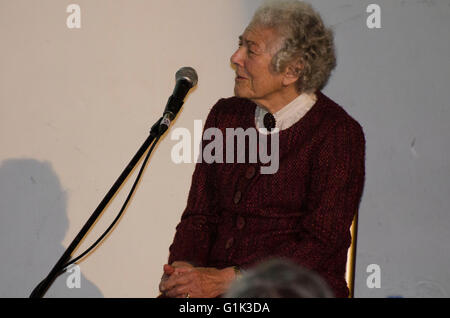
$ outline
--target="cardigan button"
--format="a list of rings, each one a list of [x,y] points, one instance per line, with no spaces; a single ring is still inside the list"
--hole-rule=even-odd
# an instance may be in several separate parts
[[[241,200],[242,196],[242,192],[241,191],[237,191],[234,196],[233,200],[235,204],[238,204]]]
[[[236,221],[236,225],[239,230],[242,230],[244,228],[245,224],[245,219],[243,217],[239,216],[238,217]]]
[[[234,243],[234,238],[232,237],[228,239],[225,246],[225,249],[227,249],[231,248]]]
[[[250,166],[246,171],[245,176],[247,179],[251,179],[255,176],[256,172],[256,168],[254,166]]]

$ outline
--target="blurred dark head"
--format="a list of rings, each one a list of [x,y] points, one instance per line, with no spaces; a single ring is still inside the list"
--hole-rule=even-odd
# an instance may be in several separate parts
[[[225,296],[227,298],[333,298],[334,296],[331,290],[323,279],[319,275],[288,260],[280,259],[274,259],[263,263],[243,273],[243,276],[238,280],[234,282]]]

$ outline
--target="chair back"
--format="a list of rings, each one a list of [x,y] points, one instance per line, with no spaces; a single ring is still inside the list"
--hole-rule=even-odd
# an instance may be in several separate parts
[[[349,298],[354,298],[354,286],[355,276],[356,254],[357,237],[358,219],[358,214],[357,212],[350,227],[351,237],[351,244],[348,250],[346,269],[346,275],[345,275],[347,283],[349,290]]]

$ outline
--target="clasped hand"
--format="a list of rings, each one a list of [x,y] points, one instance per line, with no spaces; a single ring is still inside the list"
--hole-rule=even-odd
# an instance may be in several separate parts
[[[235,277],[234,271],[232,267],[221,269],[206,267],[195,267],[188,263],[184,262],[175,262],[170,265],[168,264],[164,265],[164,271],[159,288],[161,292],[164,296],[172,298],[184,298],[188,297],[197,298],[212,298],[217,297],[225,293],[228,288]]]

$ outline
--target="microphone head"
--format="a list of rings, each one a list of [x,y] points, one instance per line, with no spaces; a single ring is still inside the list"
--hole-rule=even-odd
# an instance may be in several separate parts
[[[181,79],[184,79],[188,81],[192,86],[192,87],[196,85],[198,81],[198,77],[196,71],[191,67],[183,67],[177,71],[175,76],[177,81]]]

